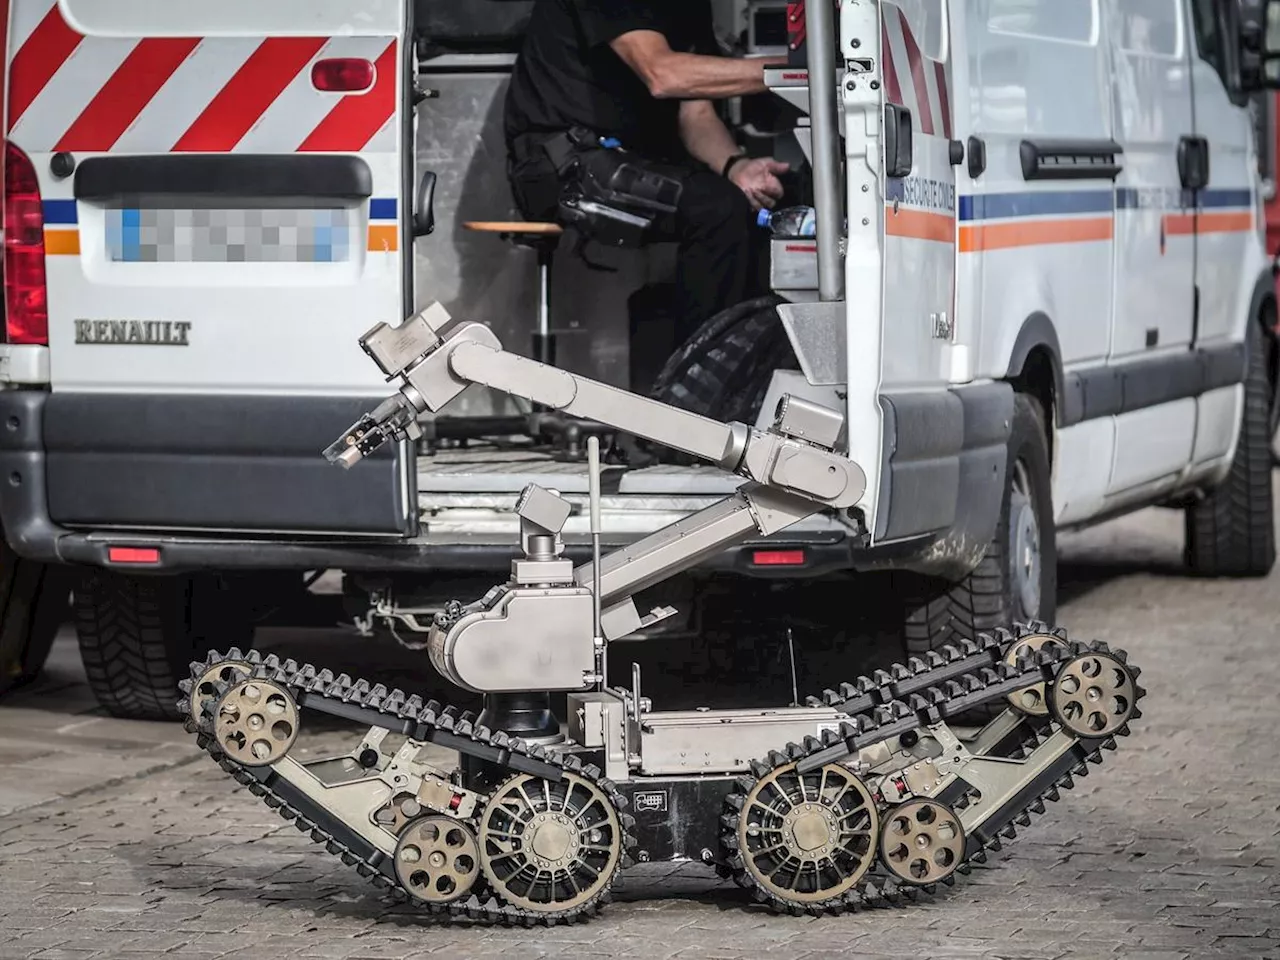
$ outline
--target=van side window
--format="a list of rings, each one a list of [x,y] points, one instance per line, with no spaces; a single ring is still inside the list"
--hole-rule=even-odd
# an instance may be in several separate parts
[[[1183,32],[1180,0],[1118,0],[1116,20],[1119,46],[1127,52],[1158,57],[1181,58],[1183,49]]]
[[[1195,32],[1199,56],[1213,67],[1222,79],[1225,86],[1229,83],[1226,58],[1221,27],[1216,0],[1192,0]]]
[[[1026,36],[1044,39],[1079,43],[1096,44],[1098,39],[1098,5],[1096,0],[988,0],[988,29],[993,33]]]

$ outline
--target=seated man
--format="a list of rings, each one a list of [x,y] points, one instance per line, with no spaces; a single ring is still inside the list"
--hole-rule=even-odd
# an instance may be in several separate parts
[[[788,166],[767,158],[747,159],[709,101],[765,91],[764,66],[786,61],[721,57],[713,32],[711,0],[537,0],[506,100],[505,127],[513,192],[525,218],[554,220],[564,186],[545,145],[559,135],[581,127],[595,138],[614,138],[630,153],[652,162],[682,184],[675,214],[656,221],[650,239],[679,241],[676,304],[677,336],[682,342],[707,318],[758,293],[754,250],[759,234],[752,211],[772,207],[784,192],[778,177]]]

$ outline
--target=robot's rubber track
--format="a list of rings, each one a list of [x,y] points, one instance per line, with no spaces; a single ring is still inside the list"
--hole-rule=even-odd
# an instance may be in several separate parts
[[[907,886],[874,871],[840,900],[802,907],[779,900],[753,883],[735,849],[736,810],[756,779],[782,764],[797,762],[802,769],[837,762],[868,746],[1005,699],[1011,693],[1054,676],[1058,665],[1086,653],[1109,654],[1124,664],[1135,682],[1140,671],[1127,663],[1127,656],[1102,644],[1069,642],[1063,632],[1035,623],[1012,632],[1002,630],[845,684],[810,702],[837,707],[850,715],[839,729],[774,752],[752,764],[752,775],[740,777],[722,819],[727,871],[764,903],[788,913],[832,913],[877,900],[895,901],[933,888]],[[233,649],[191,665],[192,680],[183,681],[179,708],[201,747],[228,773],[299,829],[392,896],[406,900],[388,857],[294,789],[269,767],[246,768],[226,757],[208,732],[208,719],[190,714],[194,680],[227,661],[246,664],[254,677],[287,686],[301,710],[323,712],[457,751],[510,771],[558,781],[565,769],[596,782],[623,814],[625,867],[633,821],[617,788],[594,766],[476,724],[472,715],[420,697],[276,657]],[[1001,847],[1000,837],[1010,838],[1049,802],[1116,744],[1113,736],[1097,740],[1078,740],[1071,750],[968,839],[963,869]],[[589,902],[552,914],[512,906],[483,889],[445,906],[413,903],[425,912],[522,926],[576,922],[593,916],[609,898],[611,883]],[[1005,655],[1026,635],[1047,633],[1060,637],[1062,644],[1020,657],[1016,664],[1004,663]],[[965,804],[963,789],[947,800],[958,808]],[[1035,746],[1033,741],[1014,744],[1015,752]],[[1142,716],[1136,705],[1130,720]],[[1127,723],[1116,735],[1128,735]],[[220,684],[219,695],[230,685]]]
[[[635,843],[629,832],[634,820],[625,812],[626,800],[598,768],[573,756],[561,757],[475,723],[473,715],[443,704],[342,675],[251,651],[245,654],[234,648],[223,654],[213,652],[205,662],[191,665],[192,679],[181,682],[184,697],[178,705],[188,731],[196,734],[198,744],[230,775],[331,853],[399,901],[410,899],[399,886],[390,860],[351,829],[299,793],[269,767],[246,768],[226,757],[191,710],[192,686],[197,678],[224,661],[248,663],[254,678],[273,681],[290,689],[301,711],[314,710],[405,735],[493,763],[513,773],[527,773],[556,782],[566,770],[590,780],[603,789],[621,813],[625,835],[623,853]],[[504,903],[482,889],[454,903],[434,905],[412,900],[414,906],[428,913],[520,926],[553,925],[585,920],[599,911],[610,898],[612,883],[589,902],[555,913],[536,912]],[[231,685],[219,684],[219,695]]]
[[[1065,631],[1038,622],[990,634],[928,656],[928,663],[917,658],[810,699],[811,703],[838,707],[855,714],[836,731],[827,731],[821,738],[811,737],[752,763],[752,775],[738,778],[735,790],[726,799],[721,842],[729,853],[726,873],[775,911],[793,915],[838,913],[876,902],[894,903],[935,892],[936,884],[908,885],[887,874],[879,865],[847,894],[822,903],[801,905],[781,900],[754,880],[737,849],[738,816],[747,795],[758,780],[777,768],[794,763],[801,772],[848,758],[859,750],[943,720],[953,719],[1054,675],[1056,666],[1087,653],[1107,654],[1123,664],[1135,683],[1136,698],[1130,721],[1143,716],[1137,704],[1146,693],[1136,682],[1141,671],[1123,650],[1112,650],[1107,644],[1070,642]],[[1026,827],[1080,777],[1088,776],[1090,764],[1102,764],[1103,752],[1117,749],[1116,737],[1127,737],[1131,731],[1127,722],[1112,736],[1079,740],[967,838],[963,861],[956,874],[969,874],[972,863],[985,863],[989,852],[1001,851],[1003,839],[1015,839],[1018,827]],[[1016,665],[1005,663],[1003,657],[1025,637],[1052,635],[1062,644],[1020,657]],[[956,809],[966,807],[971,791],[960,778],[943,798]],[[1040,739],[1035,731],[1012,742],[1009,757],[1032,751]],[[942,882],[954,885],[955,873]]]

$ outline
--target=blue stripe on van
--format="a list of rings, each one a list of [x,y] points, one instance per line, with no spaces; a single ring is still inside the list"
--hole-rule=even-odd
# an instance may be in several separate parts
[[[1196,192],[1184,190],[1180,187],[1150,188],[1121,187],[1116,190],[1117,209],[1136,209],[1191,212],[1195,209],[1251,208],[1254,203],[1253,192],[1247,189],[1229,188],[1207,189]]]
[[[393,221],[397,219],[397,212],[398,204],[396,198],[372,198],[370,202],[370,220],[388,220]]]
[[[43,218],[46,225],[77,225],[77,206],[75,200],[46,200],[42,202]]]
[[[1202,209],[1217,209],[1233,207],[1252,207],[1254,203],[1253,191],[1246,189],[1223,189],[1206,189],[1199,192],[1198,199],[1198,206]]]
[[[1005,218],[1061,216],[1065,215],[1111,213],[1115,207],[1115,199],[1112,190],[1089,190],[1085,191],[1044,191],[962,196],[959,201],[959,217],[963,222]]]

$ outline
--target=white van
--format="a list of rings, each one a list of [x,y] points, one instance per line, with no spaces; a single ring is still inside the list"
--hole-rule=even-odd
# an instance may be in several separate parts
[[[77,627],[91,682],[108,710],[130,716],[173,716],[176,684],[195,652],[250,640],[254,585],[300,590],[306,571],[341,570],[371,620],[401,621],[431,606],[431,583],[449,574],[504,577],[515,541],[514,496],[532,480],[585,500],[586,467],[561,445],[482,438],[530,412],[476,392],[453,420],[351,472],[332,469],[319,453],[387,390],[355,343],[362,332],[439,299],[456,315],[488,322],[517,350],[538,321],[538,274],[531,254],[464,228],[464,221],[513,219],[501,138],[502,95],[531,4],[506,0],[223,0],[219,4],[122,0],[11,0],[8,26],[4,228],[7,344],[0,346],[0,518],[16,560],[0,649],[35,649],[74,564]],[[720,557],[710,567],[758,577],[846,576],[893,570],[906,649],[916,653],[1015,619],[1054,618],[1056,531],[1156,503],[1186,509],[1188,564],[1203,575],[1265,575],[1274,561],[1267,406],[1276,369],[1274,284],[1264,252],[1258,165],[1244,96],[1265,85],[1253,17],[1275,3],[1173,0],[843,0],[838,52],[805,49],[803,3],[716,3],[727,51],[750,54],[789,50],[791,65],[770,71],[771,94],[730,106],[744,143],[806,163],[801,188],[817,197],[819,236],[773,241],[778,313],[800,370],[777,370],[769,389],[820,397],[847,410],[849,455],[868,472],[868,494],[850,515],[824,517]],[[628,294],[661,271],[660,248],[625,257],[603,274],[562,248],[550,283],[563,364],[625,384]],[[632,540],[706,505],[741,481],[708,468],[668,465],[610,471],[605,545]],[[810,114],[810,62],[830,62],[838,82],[814,84],[827,123]],[[570,556],[585,551],[584,517],[569,521]],[[479,420],[478,441],[439,443]]]

